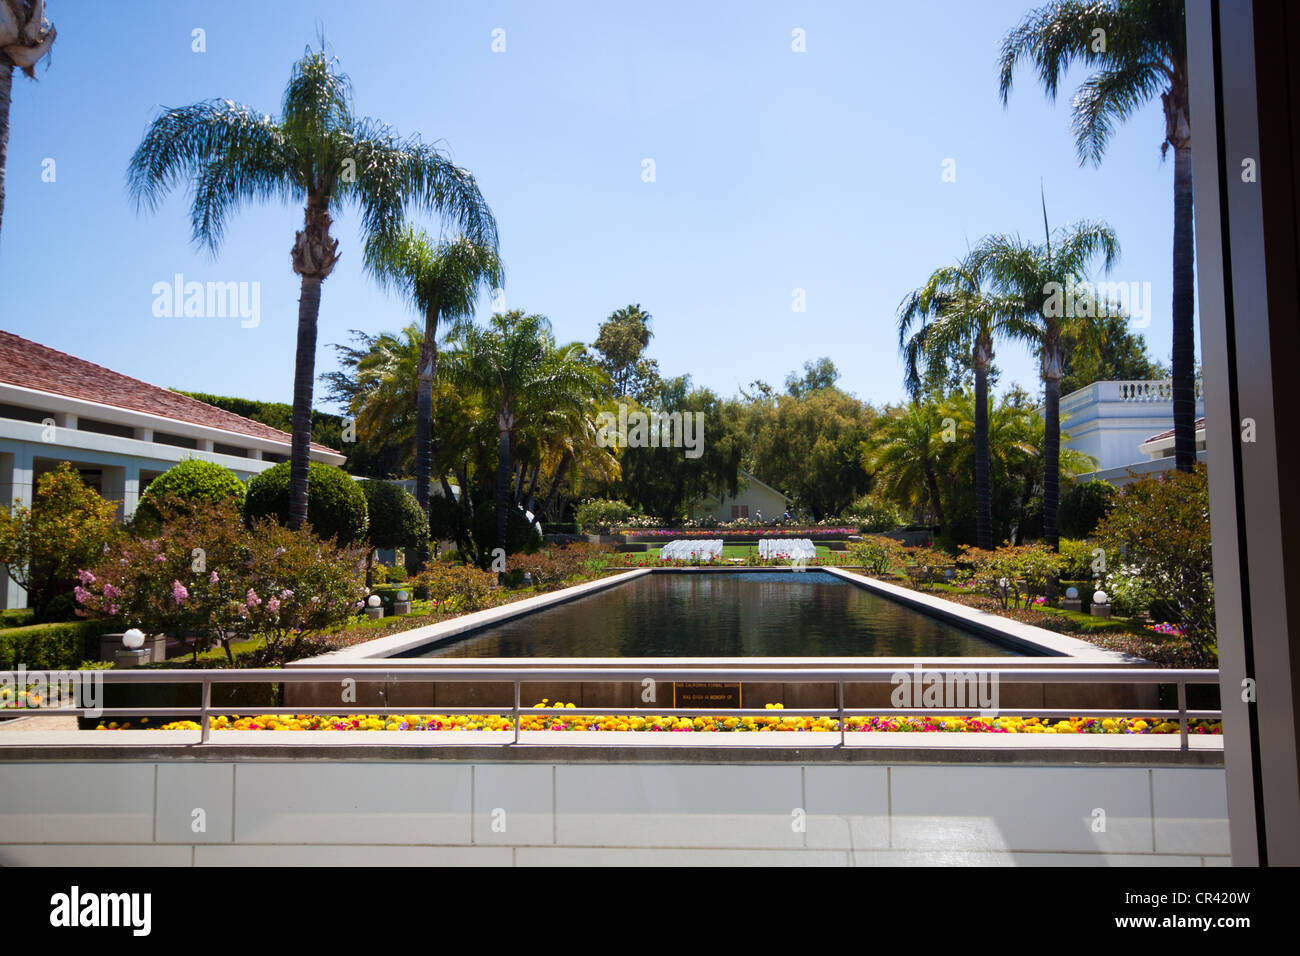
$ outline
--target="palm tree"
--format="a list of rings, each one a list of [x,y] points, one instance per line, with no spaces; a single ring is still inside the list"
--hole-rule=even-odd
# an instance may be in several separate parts
[[[909,294],[900,305],[898,323],[900,345],[905,359],[907,388],[914,399],[920,398],[923,387],[921,365],[933,372],[945,365],[953,355],[968,354],[975,374],[974,417],[976,524],[977,546],[985,550],[993,547],[990,466],[988,374],[993,356],[995,338],[1032,339],[1037,330],[1025,321],[1015,306],[986,291],[979,266],[969,255],[963,261],[935,270],[923,286]]]
[[[395,236],[376,236],[366,247],[366,264],[382,285],[397,290],[424,319],[419,360],[415,429],[416,498],[425,513],[429,514],[433,386],[438,358],[437,339],[440,318],[455,322],[471,316],[481,287],[498,288],[504,281],[504,272],[494,240],[490,246],[465,237],[433,244],[424,233],[408,227]],[[423,545],[418,558],[421,566],[428,560],[427,545]]]
[[[56,38],[57,31],[44,15],[44,0],[0,0],[0,225],[2,225],[5,200],[5,175],[9,134],[9,121],[13,71],[16,66],[30,78],[35,78],[35,65],[49,53]]]
[[[1083,282],[1094,260],[1101,255],[1104,272],[1109,272],[1119,255],[1119,243],[1112,229],[1103,223],[1082,222],[1056,232],[1055,245],[1044,214],[1045,243],[1038,244],[1022,240],[1018,236],[996,235],[983,238],[972,254],[973,266],[986,276],[1006,307],[1014,303],[1016,330],[1031,330],[1040,355],[1045,394],[1044,407],[1045,430],[1044,457],[1044,540],[1054,549],[1058,548],[1057,513],[1059,498],[1060,440],[1059,398],[1064,359],[1061,331],[1068,325],[1086,341],[1099,327],[1090,310],[1088,315],[1069,315],[1061,308],[1062,292]]]
[[[450,335],[455,346],[443,366],[448,381],[458,388],[481,393],[495,414],[499,438],[496,505],[497,532],[495,545],[505,553],[508,515],[513,501],[510,490],[512,440],[521,425],[535,426],[553,413],[584,413],[591,399],[609,388],[609,377],[588,358],[580,342],[557,347],[548,320],[542,315],[528,315],[518,310],[493,315],[486,328],[464,323]]]
[[[1161,154],[1174,150],[1174,218],[1171,383],[1172,387],[1176,469],[1191,472],[1195,462],[1195,431],[1194,270],[1192,164],[1184,6],[1183,0],[1108,0],[1090,3],[1057,0],[1029,13],[1002,41],[1000,64],[1000,95],[1005,106],[1009,97],[1015,67],[1022,58],[1031,61],[1049,98],[1054,100],[1061,78],[1076,60],[1094,70],[1081,85],[1072,102],[1072,125],[1080,162],[1099,164],[1116,123],[1127,119],[1159,93],[1166,122]]]
[[[289,523],[295,529],[306,520],[316,334],[322,283],[336,265],[338,242],[330,233],[332,205],[351,203],[359,208],[362,234],[368,242],[399,232],[407,206],[442,217],[476,242],[496,248],[496,223],[473,177],[417,137],[400,138],[389,126],[354,115],[350,80],[324,52],[309,49],[293,68],[278,120],[227,99],[162,110],[149,127],[130,162],[127,180],[138,206],[155,209],[172,187],[184,179],[192,182],[191,228],[195,241],[217,253],[229,216],[244,201],[276,199],[304,203],[304,227],[297,234],[291,254],[292,267],[301,278],[295,370]]]
[[[891,498],[915,509],[927,509],[941,529],[946,525],[938,481],[939,467],[938,462],[942,448],[942,415],[938,403],[915,399],[903,407],[894,409],[878,425],[872,437],[863,447],[863,465],[872,476],[873,483]]]

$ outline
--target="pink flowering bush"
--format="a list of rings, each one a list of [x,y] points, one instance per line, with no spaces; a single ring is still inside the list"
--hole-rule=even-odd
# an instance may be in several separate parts
[[[219,643],[233,663],[232,641],[265,637],[268,662],[293,658],[306,636],[339,626],[359,610],[365,597],[364,556],[359,547],[340,547],[320,540],[307,528],[294,533],[267,519],[247,529],[233,501],[173,508],[167,502],[156,502],[160,519],[150,532],[117,541],[94,567],[80,570],[75,594],[81,617],[119,619],[150,634],[165,634],[189,640],[196,659],[200,651]]]

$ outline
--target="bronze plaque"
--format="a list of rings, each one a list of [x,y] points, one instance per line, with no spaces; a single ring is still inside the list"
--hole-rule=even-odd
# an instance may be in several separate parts
[[[675,682],[673,686],[673,708],[743,708],[741,687],[740,683],[693,683]]]

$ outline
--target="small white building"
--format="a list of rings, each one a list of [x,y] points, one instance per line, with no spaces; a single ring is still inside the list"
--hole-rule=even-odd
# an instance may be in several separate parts
[[[756,520],[760,513],[765,521],[778,518],[795,503],[793,499],[742,470],[737,494],[733,496],[726,494],[704,496],[692,502],[688,509],[689,517],[696,521],[713,516],[717,521],[726,522],[741,519]]]
[[[135,512],[140,492],[156,477],[184,458],[200,458],[224,465],[245,480],[290,457],[291,436],[277,429],[165,389],[129,377],[5,331],[0,331],[0,503],[30,506],[38,477],[65,460],[73,464],[87,483],[107,499],[119,502],[119,518],[126,518]],[[0,609],[25,606],[25,593],[0,568]],[[312,444],[312,460],[342,466],[346,456],[328,447]]]

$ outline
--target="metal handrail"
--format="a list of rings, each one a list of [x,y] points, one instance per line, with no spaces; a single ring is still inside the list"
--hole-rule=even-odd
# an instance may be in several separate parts
[[[512,744],[518,744],[522,715],[619,716],[724,714],[728,716],[838,716],[841,746],[845,746],[848,718],[881,714],[948,716],[981,716],[987,707],[846,707],[845,685],[894,683],[899,675],[996,675],[999,684],[1038,684],[1118,683],[1177,686],[1177,708],[997,708],[1000,716],[1077,717],[1147,717],[1176,719],[1180,728],[1180,750],[1189,750],[1189,721],[1200,719],[1222,720],[1222,709],[1188,709],[1186,688],[1190,684],[1218,684],[1219,672],[1214,669],[1180,669],[1097,667],[1064,665],[1047,668],[940,666],[837,668],[695,668],[646,666],[615,669],[577,666],[517,667],[490,665],[430,665],[389,670],[371,666],[355,670],[344,667],[298,667],[285,669],[209,670],[123,670],[76,672],[110,684],[200,684],[202,702],[197,706],[97,708],[104,716],[152,714],[199,717],[200,743],[208,743],[212,716],[246,714],[249,707],[212,707],[211,695],[214,684],[335,682],[347,679],[369,683],[479,683],[513,685],[513,706],[465,706],[419,707],[386,705],[341,707],[257,707],[258,714],[348,715],[362,710],[382,714],[510,714],[514,731]],[[582,681],[597,683],[639,682],[648,679],[666,682],[756,682],[836,685],[835,705],[815,708],[597,707],[524,707],[520,701],[523,684]],[[43,715],[81,714],[89,708],[9,708],[36,711]],[[20,672],[0,672],[0,680],[21,678]]]

